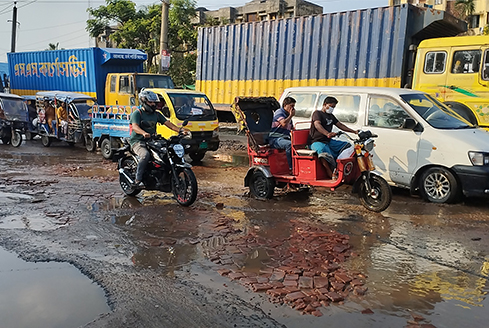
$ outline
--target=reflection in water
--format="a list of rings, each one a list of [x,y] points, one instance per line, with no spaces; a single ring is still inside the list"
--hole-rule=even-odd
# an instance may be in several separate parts
[[[61,328],[78,327],[84,325],[93,320],[99,315],[110,311],[105,300],[104,292],[101,288],[92,282],[71,265],[57,262],[38,263],[24,262],[13,254],[0,249],[1,268],[0,273],[0,309],[1,327],[29,328],[42,327]]]

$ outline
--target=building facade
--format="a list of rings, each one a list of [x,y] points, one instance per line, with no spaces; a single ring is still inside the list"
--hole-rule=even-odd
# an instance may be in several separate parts
[[[240,7],[226,7],[211,11],[201,7],[196,10],[197,15],[193,22],[196,24],[202,24],[210,20],[214,20],[225,24],[230,23],[237,23],[269,20],[309,15],[323,14],[323,7],[304,0],[253,0]]]
[[[484,29],[489,23],[489,1],[485,0],[474,0],[475,9],[472,15],[466,18],[460,8],[455,6],[457,0],[389,0],[389,6],[399,5],[408,3],[417,6],[427,6],[439,10],[443,10],[458,18],[464,19],[468,22],[469,28],[468,34],[474,35],[483,34]]]

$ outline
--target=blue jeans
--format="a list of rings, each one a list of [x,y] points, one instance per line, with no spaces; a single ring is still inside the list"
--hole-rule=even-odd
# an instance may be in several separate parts
[[[332,139],[328,143],[322,142],[315,142],[311,145],[311,149],[316,151],[319,157],[325,158],[332,167],[336,169],[336,160],[340,153],[345,149],[351,146],[348,142]],[[329,154],[325,156],[325,154]],[[320,155],[323,154],[323,156]]]
[[[290,170],[292,170],[292,164],[291,145],[291,141],[292,140],[280,137],[278,138],[271,138],[269,139],[269,143],[272,148],[279,149],[284,149],[286,152],[287,159],[288,165]]]

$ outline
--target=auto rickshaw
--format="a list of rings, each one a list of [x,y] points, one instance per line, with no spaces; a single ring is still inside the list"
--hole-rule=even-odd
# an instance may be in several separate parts
[[[37,129],[36,133],[40,135],[43,146],[49,147],[52,141],[60,140],[66,142],[71,145],[81,142],[85,142],[86,136],[91,132],[91,119],[89,111],[96,102],[95,99],[84,94],[60,91],[52,91],[48,92],[37,92],[36,97],[37,118],[36,125]]]
[[[3,144],[10,144],[15,147],[19,147],[22,142],[22,133],[26,131],[28,119],[28,112],[25,104],[20,96],[13,94],[0,93],[0,138]]]

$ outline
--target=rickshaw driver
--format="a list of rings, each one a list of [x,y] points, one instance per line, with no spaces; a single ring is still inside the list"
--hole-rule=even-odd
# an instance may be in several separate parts
[[[136,178],[133,186],[136,188],[143,188],[144,184],[142,180],[145,168],[150,158],[150,154],[146,147],[145,139],[147,139],[156,134],[157,123],[163,124],[170,129],[176,132],[183,131],[186,135],[189,131],[188,129],[180,128],[166,119],[160,111],[157,111],[156,103],[160,101],[157,95],[151,91],[142,89],[139,95],[139,99],[141,106],[141,108],[133,112],[131,116],[130,123],[132,127],[132,130],[129,141],[132,149],[138,156],[139,160],[136,172]]]
[[[351,146],[348,142],[332,139],[337,134],[331,130],[334,124],[336,126],[340,129],[347,132],[358,134],[360,130],[354,130],[349,128],[340,122],[338,120],[333,114],[334,109],[339,101],[335,98],[329,96],[324,99],[322,109],[314,112],[312,118],[309,135],[312,143],[311,145],[311,149],[316,151],[320,160],[326,171],[328,177],[334,179],[332,168],[336,169],[336,160],[340,153]]]
[[[296,100],[291,97],[286,97],[283,102],[282,108],[275,111],[272,123],[271,130],[269,134],[269,143],[272,148],[279,149],[284,149],[286,153],[289,170],[292,171],[291,137],[290,132],[293,127],[292,118],[295,114],[295,108]]]

